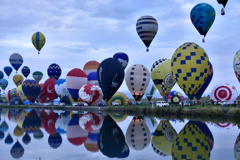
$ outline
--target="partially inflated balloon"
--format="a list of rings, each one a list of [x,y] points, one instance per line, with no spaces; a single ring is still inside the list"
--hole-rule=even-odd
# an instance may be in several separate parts
[[[121,85],[124,79],[124,74],[125,76],[124,70],[120,62],[117,60],[113,58],[107,58],[101,62],[97,70],[98,81],[103,93],[104,97],[104,98],[107,102],[115,93]]]
[[[17,87],[22,84],[23,80],[23,76],[18,74],[17,74],[13,76],[13,80],[15,84]]]
[[[171,68],[172,74],[175,80],[179,86],[185,93],[189,98],[191,100],[192,100],[207,78],[209,73],[210,65],[208,56],[204,50],[198,45],[194,43],[191,43],[187,42],[180,46],[174,53],[171,60]]]
[[[215,12],[214,8],[210,5],[206,3],[200,3],[193,7],[192,11],[191,9],[190,17],[193,24],[200,34],[206,36],[206,35],[208,31],[212,25],[215,19]],[[203,42],[205,41],[203,37]]]
[[[79,96],[83,102],[85,102],[89,105],[94,105],[94,106],[98,105],[99,102],[102,102],[103,96],[102,90],[101,89],[98,85],[94,84],[85,84],[87,85],[83,85],[79,91]]]
[[[108,102],[108,105],[111,105],[112,102],[117,102],[121,105],[128,105],[129,100],[128,99],[128,98],[124,93],[120,92],[116,92],[111,98]]]
[[[21,55],[17,53],[13,53],[10,57],[9,59],[10,63],[16,71],[17,73],[17,71],[21,66],[23,62],[23,59]]]
[[[12,67],[8,66],[6,66],[5,68],[4,66],[4,71],[7,75],[8,77],[10,75],[12,71]]]
[[[170,59],[162,58],[164,59],[160,59],[153,64],[151,70],[152,79],[159,92],[163,98],[164,99],[166,99],[167,96],[175,84],[175,82],[171,72],[171,61]]]
[[[143,96],[145,91],[149,84],[150,78],[150,73],[148,69],[144,66],[140,64],[136,64],[129,67],[126,72],[125,80],[128,88],[132,95],[135,99],[136,101],[140,101]]]
[[[37,81],[33,80],[25,80],[22,84],[22,89],[24,93],[24,94],[30,102],[34,102],[39,94],[41,90],[41,88]]]
[[[28,66],[24,66],[21,71],[22,71],[22,75],[23,74],[26,79],[30,73],[30,68]]]
[[[0,80],[0,86],[4,91],[8,85],[8,81],[7,80],[3,78],[3,79]]]
[[[38,53],[39,55],[40,51],[45,44],[46,40],[44,35],[40,32],[35,32],[32,36],[32,42],[35,48],[39,51]]]
[[[129,59],[127,54],[122,52],[117,52],[119,53],[115,53],[113,56],[113,58],[117,59],[122,65],[124,69],[127,67]]]
[[[32,75],[34,79],[38,82],[42,79],[43,75],[43,73],[39,71],[35,71]]]
[[[47,70],[48,76],[51,78],[55,78],[57,81],[61,75],[62,72],[60,66],[58,64],[54,63],[50,65]]]

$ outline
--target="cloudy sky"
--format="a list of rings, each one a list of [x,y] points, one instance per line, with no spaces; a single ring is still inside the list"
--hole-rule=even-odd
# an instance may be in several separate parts
[[[153,63],[160,58],[171,58],[175,50],[181,45],[186,42],[194,42],[199,45],[206,51],[213,66],[214,72],[213,78],[205,93],[210,93],[213,87],[218,84],[227,82],[234,85],[240,92],[239,83],[234,73],[232,64],[234,55],[240,48],[238,41],[240,18],[240,4],[236,1],[230,1],[225,8],[226,15],[222,16],[220,11],[222,6],[218,4],[216,0],[207,0],[207,3],[213,6],[216,12],[216,18],[206,37],[206,42],[202,44],[202,37],[191,23],[190,16],[191,9],[197,4],[204,2],[197,0],[171,0],[167,1],[159,0],[142,1],[136,0],[123,0],[119,1],[109,0],[71,0],[65,1],[49,0],[33,1],[23,0],[19,1],[7,0],[1,0],[0,7],[0,51],[1,55],[0,64],[0,70],[10,65],[9,58],[12,53],[18,53],[23,56],[24,62],[18,73],[21,73],[22,66],[28,66],[32,70],[28,78],[32,79],[32,73],[38,70],[44,72],[44,78],[39,82],[43,83],[48,78],[47,71],[48,66],[53,63],[59,64],[62,69],[62,73],[61,78],[66,78],[66,74],[73,68],[78,68],[83,69],[84,64],[92,59],[100,62],[118,52],[124,52],[128,54],[129,58],[129,66],[136,64],[142,64],[150,70]],[[146,52],[145,46],[137,34],[136,29],[136,22],[140,17],[146,15],[150,15],[156,18],[158,22],[158,32],[150,47],[150,51]],[[37,31],[42,32],[46,38],[46,43],[39,56],[31,41],[31,36]],[[11,89],[15,87],[12,78],[15,72],[12,72],[7,89]],[[130,94],[124,81],[119,91]],[[182,91],[176,84],[173,90]],[[155,96],[160,96],[158,91]]]

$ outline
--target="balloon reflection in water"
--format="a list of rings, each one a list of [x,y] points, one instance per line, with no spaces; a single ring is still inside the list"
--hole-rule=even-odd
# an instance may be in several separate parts
[[[39,129],[41,125],[41,121],[37,114],[35,110],[33,110],[29,112],[25,118],[23,123],[22,128],[23,128],[25,132],[29,133],[33,133],[39,130]]]
[[[13,142],[13,140],[10,134],[8,133],[7,137],[5,139],[5,144],[12,144]]]
[[[52,111],[51,111],[44,122],[44,126],[45,130],[48,134],[53,134],[57,133],[55,127],[55,125],[57,118],[56,114]]]
[[[28,133],[25,133],[25,134],[22,139],[23,143],[26,145],[27,145],[31,142],[31,138]]]
[[[103,122],[103,117],[99,116],[94,113],[88,112],[88,113],[81,115],[81,117],[79,121],[79,123],[82,128],[83,129],[89,132],[95,131],[99,130],[102,126]]]
[[[62,144],[62,138],[60,134],[58,133],[50,135],[49,134],[48,140],[48,144],[49,144],[51,148],[56,149]]]
[[[9,127],[5,120],[1,123],[0,127],[0,131],[5,132],[7,131]]]
[[[13,146],[10,151],[12,157],[16,159],[18,159],[22,157],[24,153],[24,149],[22,145],[17,141]]]
[[[240,132],[239,134],[234,145],[234,155],[236,160],[240,160]]]
[[[42,139],[44,136],[43,132],[42,132],[40,128],[39,130],[33,133],[33,137],[36,139]]]

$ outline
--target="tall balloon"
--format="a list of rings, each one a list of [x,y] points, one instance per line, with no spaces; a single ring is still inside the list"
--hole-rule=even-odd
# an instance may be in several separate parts
[[[54,63],[52,64],[48,67],[47,71],[49,78],[55,78],[57,81],[61,75],[62,72],[60,66],[58,64]]]
[[[228,1],[229,0],[217,0],[218,3],[223,5],[223,7],[221,11],[221,15],[225,15],[225,10],[224,9]]]
[[[13,80],[15,84],[17,87],[22,84],[23,80],[23,76],[19,74],[17,74],[13,76]]]
[[[190,17],[193,24],[200,34],[204,36],[203,41],[202,39],[203,44],[205,41],[204,39],[208,31],[212,25],[215,19],[215,12],[214,8],[210,5],[206,3],[200,3],[193,7],[192,11],[191,9]]]
[[[48,98],[52,101],[56,98],[57,94],[54,87],[55,87],[55,85],[56,79],[52,78],[47,79],[44,83],[43,90],[44,88],[45,93],[46,93]]]
[[[38,82],[42,79],[43,75],[43,73],[39,71],[35,71],[32,75],[34,79]]]
[[[128,88],[132,95],[135,99],[136,101],[140,101],[143,96],[145,91],[149,84],[150,80],[150,73],[148,69],[144,66],[140,64],[136,64],[129,67],[126,72],[125,80]]]
[[[100,63],[96,61],[93,60],[88,62],[84,65],[83,70],[86,74],[87,75],[92,72],[96,72],[98,67]]]
[[[187,42],[180,46],[174,53],[171,60],[171,68],[172,74],[175,80],[179,86],[189,98],[191,100],[192,100],[207,78],[209,73],[210,65],[208,56],[204,50],[198,45],[194,43]]]
[[[4,71],[7,75],[8,77],[10,75],[12,71],[12,67],[8,66],[6,66],[5,68],[4,66]]]
[[[5,90],[8,85],[8,81],[7,80],[3,78],[3,79],[0,80],[0,86],[5,92]]]
[[[10,63],[16,71],[17,74],[17,71],[21,66],[23,62],[23,59],[21,55],[17,53],[13,53],[10,57],[9,59]]]
[[[27,78],[30,73],[30,68],[28,66],[24,66],[21,71],[25,78]]]
[[[150,45],[152,41],[157,33],[158,29],[158,25],[157,21],[154,17],[150,16],[143,16],[139,18],[136,24],[136,30],[139,36],[147,48],[147,52],[149,51],[148,48]]]
[[[128,64],[129,58],[127,54],[123,52],[117,52],[119,53],[115,53],[113,56],[113,58],[117,59],[122,65],[124,69],[126,68]]]
[[[68,90],[72,97],[75,102],[76,102],[79,97],[78,93],[80,89],[83,85],[87,84],[87,76],[85,72],[78,68],[75,68],[68,72],[66,79],[66,85],[68,89]]]
[[[38,54],[40,54],[40,51],[45,44],[46,43],[46,39],[44,35],[40,32],[35,32],[32,36],[32,42],[35,48],[39,51]]]
[[[41,88],[37,81],[33,80],[25,80],[22,84],[22,89],[25,95],[30,102],[34,102],[39,94],[41,90]]]
[[[121,85],[124,79],[124,70],[120,62],[117,60],[113,58],[107,58],[101,62],[97,70],[98,81],[103,93],[104,97],[104,98],[107,102],[115,93]]]
[[[151,70],[152,79],[159,92],[163,98],[164,99],[166,99],[167,96],[175,84],[175,81],[172,75],[171,70],[171,60],[166,58],[161,58],[163,59],[160,59],[153,64]]]

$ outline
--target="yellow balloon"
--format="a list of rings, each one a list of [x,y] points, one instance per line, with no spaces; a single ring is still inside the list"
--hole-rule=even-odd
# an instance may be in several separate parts
[[[20,127],[17,125],[14,130],[14,135],[18,137],[20,137],[24,134],[24,130]]]
[[[24,79],[22,75],[17,74],[13,76],[13,80],[15,84],[17,87],[22,84],[23,80]]]
[[[25,96],[25,95],[22,89],[22,85],[19,85],[17,88],[17,96],[21,98],[24,96]]]
[[[25,96],[21,97],[22,102],[24,103],[27,99],[28,98],[24,95]]]
[[[69,95],[69,99],[71,103],[74,103],[75,102],[72,97],[73,96]],[[76,102],[78,103],[82,103],[81,99],[79,97]]]
[[[8,101],[4,93],[3,95],[2,93],[1,98],[4,103],[7,103]]]
[[[116,92],[111,98],[108,102],[108,105],[111,105],[112,102],[117,102],[121,105],[128,105],[129,100],[128,99],[126,95],[124,93],[120,92]]]
[[[46,40],[45,36],[40,32],[37,32],[33,34],[32,38],[32,42],[35,48],[39,51],[38,53],[39,55],[40,51],[45,44]]]
[[[175,84],[175,81],[172,75],[171,70],[171,61],[170,59],[162,58],[164,59],[160,59],[153,64],[151,70],[152,79],[159,92],[163,98],[164,99],[166,99],[169,93]]]
[[[208,56],[204,50],[198,45],[194,43],[186,42],[188,43],[185,43],[176,50],[172,57],[171,62],[171,68],[172,74],[175,80],[179,86],[185,93],[187,96],[188,94],[189,99],[193,99],[196,94],[203,84],[208,76],[210,67],[210,64]]]

